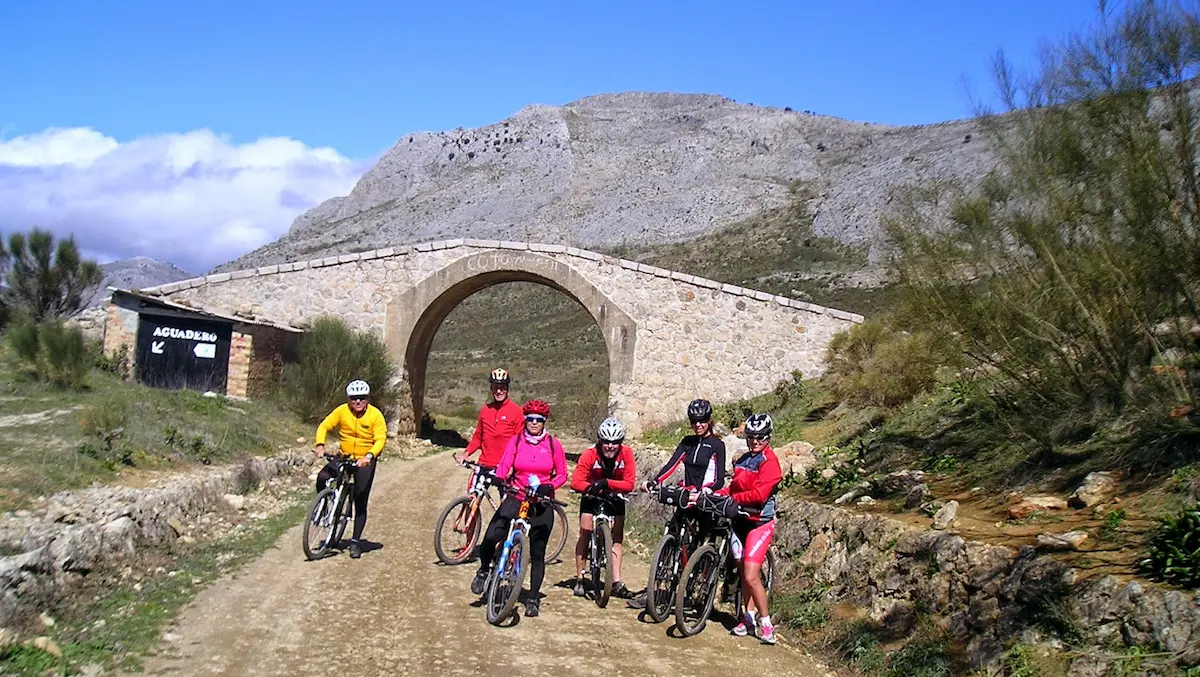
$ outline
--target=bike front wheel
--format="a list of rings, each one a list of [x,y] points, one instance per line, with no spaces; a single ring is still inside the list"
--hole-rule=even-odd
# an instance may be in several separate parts
[[[547,563],[556,562],[564,549],[568,539],[569,533],[569,528],[566,510],[561,506],[555,504],[551,506],[555,513],[555,520],[546,558]],[[559,534],[556,541],[554,534]]]
[[[318,493],[311,504],[303,530],[303,550],[307,559],[311,561],[325,556],[335,541],[335,532],[339,516],[336,509],[335,500],[335,489],[327,488]]]
[[[434,548],[439,560],[448,565],[457,565],[469,561],[473,556],[482,529],[481,525],[479,504],[469,494],[454,500],[445,507],[439,516],[435,525]]]
[[[722,563],[719,558],[719,553],[713,544],[705,544],[697,550],[689,560],[683,571],[676,593],[675,605],[676,625],[681,634],[686,637],[693,636],[703,630],[714,605],[717,589],[717,583]]]
[[[665,621],[673,607],[678,579],[679,555],[678,541],[673,534],[667,533],[660,541],[651,561],[647,588],[646,613],[655,623]]]
[[[510,549],[500,551],[500,559],[493,569],[486,592],[486,610],[488,623],[498,625],[505,621],[512,614],[516,604],[530,563],[530,555],[524,532],[515,531]]]
[[[611,529],[608,523],[600,522],[593,530],[594,545],[591,552],[590,571],[594,588],[594,600],[601,609],[607,605],[611,594],[613,582],[613,554],[612,549],[613,543]]]

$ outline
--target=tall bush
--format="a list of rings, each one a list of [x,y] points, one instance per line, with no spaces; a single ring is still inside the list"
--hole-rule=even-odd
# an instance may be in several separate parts
[[[936,369],[940,361],[931,337],[921,333],[898,332],[889,328],[882,319],[873,319],[837,334],[831,339],[827,352],[828,371],[825,381],[836,398],[851,404],[888,407],[903,404],[930,387],[934,382]]]
[[[1191,81],[1200,66],[1200,17],[1179,6],[1145,0],[1128,4],[1119,16],[1104,13],[1092,32],[1071,37],[1043,53],[1038,72],[1018,77],[1001,54],[996,63],[997,87],[1007,115],[979,117],[1001,163],[976,192],[935,184],[910,193],[886,224],[906,292],[904,308],[907,319],[939,336],[955,338],[963,353],[985,373],[997,375],[989,394],[1003,403],[997,423],[1021,438],[1031,452],[1050,452],[1060,445],[1085,441],[1110,420],[1137,414],[1144,408],[1173,412],[1185,436],[1195,435],[1200,362],[1190,330],[1200,313],[1200,148],[1196,142],[1200,116]],[[1161,448],[1146,448],[1147,460],[1161,453]],[[949,204],[949,220],[935,217]],[[1162,444],[1176,445],[1169,434]]]
[[[23,361],[36,378],[64,388],[82,388],[93,361],[81,329],[77,326],[54,320],[48,320],[37,324],[22,322],[10,328],[7,337],[14,354]]]
[[[82,258],[73,236],[58,240],[49,232],[34,228],[28,233],[12,233],[9,237],[7,250],[0,244],[0,317],[25,317],[37,324],[47,319],[68,317],[82,308],[91,292],[102,280],[102,271],[96,262]]]
[[[371,402],[390,418],[396,413],[399,395],[399,389],[390,385],[397,374],[397,368],[389,359],[386,347],[381,338],[372,333],[353,330],[340,318],[322,317],[315,320],[311,328],[299,341],[297,362],[287,365],[281,384],[281,395],[290,408],[305,421],[317,422],[346,399],[345,389],[350,380],[363,379],[371,386]]]

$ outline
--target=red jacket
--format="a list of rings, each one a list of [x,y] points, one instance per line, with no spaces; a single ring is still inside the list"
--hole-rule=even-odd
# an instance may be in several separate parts
[[[729,486],[714,493],[731,496],[737,504],[758,517],[760,521],[767,521],[775,517],[775,495],[782,478],[781,466],[773,449],[768,444],[761,453],[747,452],[741,455],[735,462],[732,479]]]
[[[507,445],[511,438],[523,429],[524,419],[522,408],[513,400],[506,398],[502,403],[490,402],[481,407],[474,434],[464,452],[464,457],[469,457],[476,451],[483,450],[479,460],[481,465],[491,468],[497,468],[504,454]]]
[[[601,478],[608,478],[608,488],[612,491],[622,493],[632,491],[636,480],[636,471],[633,450],[628,445],[622,445],[612,467],[606,467],[596,447],[591,447],[584,451],[572,474],[571,485],[572,490],[584,492],[592,482]]]

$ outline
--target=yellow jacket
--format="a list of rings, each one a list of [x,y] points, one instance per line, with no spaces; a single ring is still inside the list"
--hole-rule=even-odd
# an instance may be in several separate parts
[[[386,424],[381,411],[373,405],[368,404],[367,409],[360,418],[356,416],[349,410],[349,405],[344,403],[333,410],[318,427],[315,436],[315,444],[324,444],[328,431],[337,428],[339,433],[339,444],[342,453],[351,458],[358,459],[370,452],[375,458],[379,457],[386,441]]]

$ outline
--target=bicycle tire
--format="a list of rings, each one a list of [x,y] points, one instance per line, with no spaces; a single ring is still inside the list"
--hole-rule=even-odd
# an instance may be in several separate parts
[[[443,540],[443,530],[446,525],[446,520],[453,514],[453,520],[456,525],[463,516],[463,512],[456,513],[456,508],[460,511],[470,511],[473,497],[469,494],[457,498],[447,504],[439,516],[435,524],[434,541],[434,548],[439,560],[448,565],[459,565],[474,558],[474,550],[479,538],[481,530],[480,519],[482,512],[477,505],[473,516],[465,517],[469,524],[466,528],[466,545],[453,552],[447,552],[447,547]]]
[[[493,574],[490,578],[485,601],[487,620],[491,625],[498,625],[507,619],[513,612],[530,565],[530,555],[524,532],[516,531],[513,535],[513,543],[508,553],[508,562],[504,569],[504,576],[500,576],[500,563],[493,567]],[[500,589],[503,581],[508,582],[508,589],[503,591]],[[503,599],[497,599],[499,594],[503,594]]]
[[[555,530],[562,534],[556,543],[552,543],[553,548],[547,552],[546,559],[547,563],[555,562],[558,559],[565,547],[569,536],[569,524],[565,508],[555,504],[551,506],[556,514],[555,523]]]
[[[326,556],[334,540],[333,538],[336,528],[334,524],[338,516],[336,513],[332,515],[329,533],[315,549],[311,544],[310,539],[311,531],[314,525],[314,519],[325,504],[332,505],[335,491],[329,487],[317,493],[312,502],[307,514],[302,536],[302,547],[307,560],[311,561]]]
[[[610,527],[606,522],[602,522],[594,528],[593,537],[596,541],[595,553],[600,561],[593,560],[590,564],[592,578],[594,589],[594,600],[600,608],[604,608],[610,599],[613,582],[613,541]]]
[[[337,519],[335,524],[333,537],[330,543],[330,547],[338,547],[342,542],[347,528],[353,516],[352,486],[348,485],[343,487],[336,514]]]
[[[760,572],[760,581],[763,582],[767,598],[768,611],[770,610],[774,576],[775,561],[774,548],[768,549],[767,555]],[[734,611],[736,616],[740,617],[743,612],[742,586],[740,579],[737,582],[737,592],[735,596],[735,602]],[[761,609],[759,613],[761,616]]]
[[[657,623],[666,620],[673,608],[678,579],[676,569],[679,558],[678,541],[674,534],[667,533],[660,540],[651,561],[646,591],[647,597],[645,610],[650,619]]]
[[[719,560],[719,554],[716,547],[710,543],[706,543],[692,555],[682,573],[677,587],[675,605],[676,627],[685,638],[695,635],[703,630],[714,605],[720,568],[724,563]],[[696,612],[694,621],[688,620],[689,612],[694,608]],[[703,576],[703,581],[693,581],[693,576]],[[699,599],[693,598],[692,591],[698,595]]]

